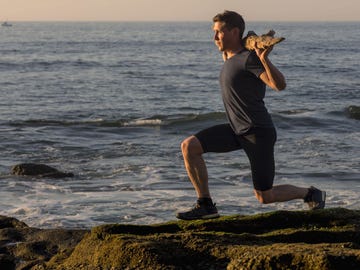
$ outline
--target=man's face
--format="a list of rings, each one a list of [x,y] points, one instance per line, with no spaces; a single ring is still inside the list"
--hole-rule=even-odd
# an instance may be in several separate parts
[[[234,42],[234,29],[230,30],[228,30],[222,22],[215,22],[213,26],[214,36],[214,40],[215,44],[218,48],[221,51],[225,51],[229,49],[230,49]]]

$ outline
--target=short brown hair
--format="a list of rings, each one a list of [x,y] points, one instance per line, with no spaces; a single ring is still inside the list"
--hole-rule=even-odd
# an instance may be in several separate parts
[[[233,29],[235,27],[239,28],[240,32],[240,38],[242,38],[245,28],[245,23],[243,17],[239,14],[237,12],[225,10],[223,13],[220,13],[215,16],[214,16],[213,20],[214,24],[216,22],[220,22],[224,23],[225,27],[229,30]]]

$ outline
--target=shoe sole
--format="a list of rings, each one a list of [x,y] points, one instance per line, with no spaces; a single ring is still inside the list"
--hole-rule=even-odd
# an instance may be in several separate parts
[[[201,219],[211,219],[220,217],[221,216],[217,213],[213,214],[206,215],[201,217]]]
[[[176,215],[177,218],[183,220],[193,220],[208,219],[212,219],[220,217],[221,216],[217,213],[213,213],[215,214],[211,214],[198,217],[183,217],[180,215]]]

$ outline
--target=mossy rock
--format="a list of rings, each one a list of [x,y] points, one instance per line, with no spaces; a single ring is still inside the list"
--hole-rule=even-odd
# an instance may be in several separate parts
[[[211,220],[185,221],[175,221],[151,225],[138,225],[108,224],[95,227],[91,230],[43,229],[32,228],[16,219],[0,216],[0,269],[34,270],[45,269],[53,270],[86,269],[200,269],[262,269],[303,269],[307,270],[360,269],[360,211],[337,208],[313,211],[277,211],[248,216],[226,216]]]
[[[279,211],[249,216],[228,216],[213,220],[197,221],[175,221],[161,224],[144,226],[134,225],[109,224],[93,228],[75,248],[72,255],[57,264],[47,263],[48,269],[207,269],[311,269],[360,269],[360,233],[359,229],[360,219],[360,211],[339,208],[314,211]]]
[[[2,216],[0,216],[0,270],[9,270],[42,269],[46,269],[45,263],[49,261],[55,264],[57,262],[61,263],[64,259],[68,258],[76,245],[80,242],[87,231],[85,230],[48,229],[41,229],[29,227],[24,223],[14,218]]]

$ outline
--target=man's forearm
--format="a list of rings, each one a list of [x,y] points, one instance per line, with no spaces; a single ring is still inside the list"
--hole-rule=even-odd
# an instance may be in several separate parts
[[[265,58],[260,59],[264,67],[266,75],[268,82],[264,82],[267,84],[272,88],[279,91],[284,90],[286,87],[286,82],[285,78],[281,72],[272,64],[270,60],[267,57]]]

